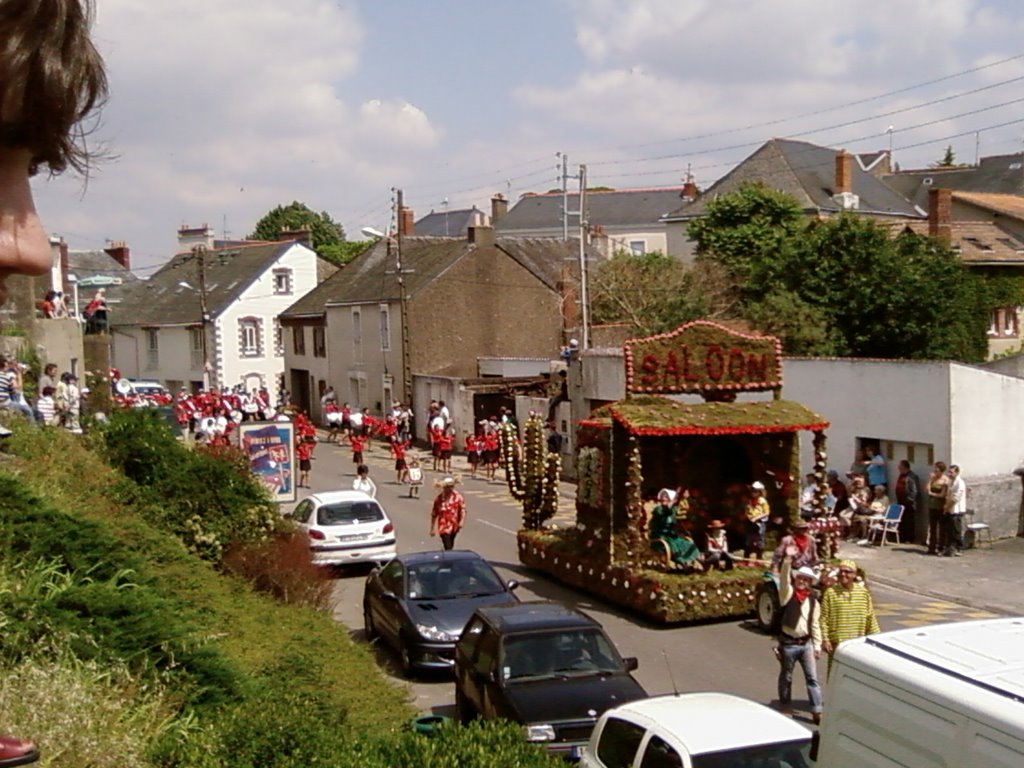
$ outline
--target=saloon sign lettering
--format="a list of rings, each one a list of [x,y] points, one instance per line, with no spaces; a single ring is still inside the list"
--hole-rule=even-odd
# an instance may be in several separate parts
[[[780,343],[776,337],[741,334],[714,323],[699,321],[684,325],[671,333],[627,341],[624,346],[626,370],[626,389],[632,393],[705,393],[719,391],[761,391],[781,388]]]

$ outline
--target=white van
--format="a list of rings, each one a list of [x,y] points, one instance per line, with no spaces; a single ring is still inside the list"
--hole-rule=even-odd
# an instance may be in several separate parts
[[[944,624],[888,632],[845,642],[837,649],[828,684],[818,752],[818,765],[822,768],[904,767],[909,768],[1021,768],[1024,764],[1024,618],[1005,618]]]

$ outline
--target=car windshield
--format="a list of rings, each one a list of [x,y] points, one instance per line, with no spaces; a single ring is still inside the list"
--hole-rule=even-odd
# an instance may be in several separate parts
[[[808,738],[790,742],[756,746],[751,746],[711,753],[692,755],[692,768],[738,768],[746,766],[761,768],[811,768],[810,756],[811,740],[809,735]]]
[[[384,519],[383,511],[375,501],[369,500],[350,501],[326,504],[317,509],[317,524],[323,526],[342,525],[380,521]]]
[[[502,679],[513,682],[522,682],[555,677],[580,676],[624,671],[623,662],[603,631],[597,628],[554,631],[532,635],[513,635],[506,638],[503,644]]]
[[[450,599],[490,595],[504,591],[505,587],[497,574],[489,564],[481,560],[459,560],[423,563],[410,566],[407,583],[407,596],[411,599]]]

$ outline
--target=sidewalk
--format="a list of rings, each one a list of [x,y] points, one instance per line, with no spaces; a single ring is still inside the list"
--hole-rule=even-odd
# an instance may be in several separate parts
[[[1010,615],[1024,616],[1024,537],[996,541],[991,549],[986,545],[965,551],[962,557],[928,556],[924,546],[915,544],[876,546],[861,546],[851,543],[842,543],[839,557],[854,559],[867,573],[868,581],[977,608]]]
[[[867,573],[869,581],[918,594],[1007,615],[1024,616],[1024,537],[996,541],[991,549],[986,545],[965,551],[962,557],[927,556],[925,546],[914,544],[895,544],[863,546],[848,542],[842,542],[838,556],[855,560]],[[559,482],[559,493],[564,500],[575,500],[576,484]],[[468,464],[465,457],[457,454],[452,461],[454,473],[468,475]],[[374,460],[387,461],[386,449],[378,444],[373,451]]]

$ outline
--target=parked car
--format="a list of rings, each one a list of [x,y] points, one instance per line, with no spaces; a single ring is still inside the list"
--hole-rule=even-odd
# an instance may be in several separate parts
[[[318,565],[335,566],[363,563],[385,563],[396,556],[396,536],[394,526],[380,503],[362,491],[342,490],[313,494],[299,502],[289,516],[296,522],[300,531],[307,536],[313,562]]]
[[[810,768],[813,733],[790,718],[761,704],[725,693],[706,692],[658,696],[630,702],[606,711],[600,718],[581,757],[580,768],[719,768],[753,765],[769,768]]]
[[[400,555],[368,575],[364,589],[363,608],[365,632],[368,639],[379,637],[398,653],[403,674],[409,677],[415,669],[450,669],[453,664],[455,645],[473,612],[480,606],[518,603],[513,591],[519,584],[513,580],[504,582],[491,565],[475,552],[463,550],[435,551]]]
[[[572,759],[578,758],[599,716],[608,708],[647,696],[645,691],[630,673],[638,667],[636,658],[622,658],[600,624],[588,615],[555,602],[530,602],[476,609],[455,649],[455,699],[457,716],[463,723],[475,718],[503,718],[524,724],[526,740],[542,743],[550,753]]]

